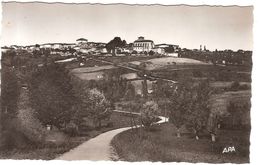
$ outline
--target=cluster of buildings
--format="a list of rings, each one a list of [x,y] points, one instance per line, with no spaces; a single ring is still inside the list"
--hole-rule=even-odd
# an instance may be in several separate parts
[[[74,49],[76,51],[74,52],[79,52],[89,54],[104,54],[108,53],[106,47],[106,43],[96,42],[89,42],[87,39],[83,38],[78,38],[75,43],[50,43],[31,45],[25,46],[21,46],[13,45],[9,47],[4,46],[3,48],[2,46],[2,51],[4,51],[12,49],[19,49],[26,50],[30,52],[44,48],[46,49],[50,49],[53,54],[61,52],[64,52],[64,50]],[[161,44],[155,45],[153,41],[151,40],[145,39],[144,37],[140,36],[139,38],[132,43],[128,44],[121,48],[116,48],[118,49],[120,53],[125,54],[123,53],[134,54],[147,54],[150,52],[163,55],[174,56],[178,56],[179,45],[163,44]],[[168,50],[166,49],[170,50],[172,51],[166,51]]]
[[[137,52],[138,53],[145,52],[149,52],[151,51],[155,53],[164,55],[173,56],[178,56],[179,45],[165,44],[157,44],[156,46],[152,40],[145,39],[145,38],[141,36],[142,37],[138,37],[138,39],[134,41],[133,46],[133,50]],[[170,50],[172,51],[167,51],[167,49]]]

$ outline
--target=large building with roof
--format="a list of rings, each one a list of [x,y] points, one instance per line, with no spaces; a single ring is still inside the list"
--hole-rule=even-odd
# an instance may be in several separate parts
[[[139,52],[148,52],[152,50],[154,46],[154,42],[152,40],[148,40],[141,36],[139,37],[138,38],[138,39],[134,41],[133,46],[133,50]]]

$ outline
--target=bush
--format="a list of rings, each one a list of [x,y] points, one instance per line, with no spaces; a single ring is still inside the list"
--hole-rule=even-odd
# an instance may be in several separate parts
[[[137,51],[134,50],[132,53],[133,54],[137,54]]]
[[[251,89],[250,85],[245,84],[241,85],[238,81],[234,81],[231,85],[229,89],[231,91],[247,90],[250,90]]]
[[[248,102],[238,101],[231,101],[228,106],[227,109],[228,113],[229,111],[229,115],[225,120],[224,127],[232,129],[239,129],[246,128],[250,128],[250,122],[247,120],[251,120],[247,118],[248,115],[246,114],[250,112],[250,105]]]
[[[153,101],[148,101],[144,104],[143,105],[141,111],[141,121],[145,128],[149,128],[152,124],[156,122],[159,109],[158,108],[158,104]]]
[[[151,56],[155,54],[155,52],[151,50],[150,52],[149,50],[149,55]]]
[[[231,84],[230,89],[232,91],[238,91],[240,87],[240,83],[237,81],[235,81]]]
[[[201,71],[197,70],[193,71],[193,76],[196,77],[202,77],[203,75]]]
[[[70,136],[75,136],[79,134],[79,129],[77,125],[75,123],[71,122],[70,123],[66,125],[65,129],[62,131]]]

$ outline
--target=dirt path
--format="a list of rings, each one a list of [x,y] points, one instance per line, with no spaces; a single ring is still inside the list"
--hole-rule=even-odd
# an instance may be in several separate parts
[[[110,144],[113,137],[120,133],[129,129],[131,129],[131,127],[125,127],[127,128],[123,128],[117,129],[103,133],[92,139],[91,139],[75,148],[59,157],[55,160],[90,160],[94,161],[101,160],[113,160],[115,155],[113,155],[113,149]],[[162,123],[169,120],[167,118],[159,116],[161,120],[156,123]]]

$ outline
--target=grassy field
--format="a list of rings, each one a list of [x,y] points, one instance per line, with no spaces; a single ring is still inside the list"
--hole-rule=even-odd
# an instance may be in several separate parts
[[[97,130],[93,130],[86,132],[88,133],[84,136],[80,136],[70,137],[66,136],[66,138],[64,138],[63,142],[59,144],[55,144],[41,145],[36,147],[34,146],[28,146],[26,147],[27,148],[7,150],[9,149],[4,150],[0,150],[0,159],[38,159],[49,160],[54,159],[60,155],[64,153],[86,141],[104,132],[115,129],[125,127],[131,126],[131,116],[116,112],[113,112],[111,116],[111,121],[113,121],[113,125],[110,127],[103,127]],[[133,118],[137,118],[136,114]],[[59,134],[56,135],[59,136]]]
[[[227,107],[230,101],[233,101],[243,103],[247,102],[250,103],[251,95],[251,91],[249,90],[246,90],[242,91],[231,91],[218,94],[212,95],[211,99],[210,99],[212,111],[216,111],[214,112],[217,113],[221,115],[223,115],[227,114]],[[250,112],[248,112],[248,113],[243,116],[246,117],[250,122]]]
[[[143,130],[140,134],[140,130],[134,131],[129,130],[118,135],[113,139],[112,144],[116,151],[118,155],[120,160],[128,161],[132,162],[143,161],[151,161],[174,162],[187,162],[196,163],[200,162],[211,163],[249,163],[249,132],[241,130],[234,131],[226,130],[220,130],[218,133],[217,140],[214,144],[210,141],[210,137],[206,134],[201,136],[200,140],[195,140],[194,136],[189,133],[184,131],[181,138],[176,138],[176,129],[172,124],[166,123],[160,125],[154,126],[153,131],[145,131]],[[225,147],[231,147],[234,146],[236,151],[232,153],[222,153]]]
[[[217,133],[217,142],[212,144],[210,136],[206,131],[200,135],[200,140],[196,141],[193,134],[192,134],[184,128],[182,128],[182,138],[176,138],[176,128],[170,122],[156,127],[151,131],[134,131],[127,131],[120,134],[113,139],[112,144],[119,156],[120,160],[133,161],[155,161],[178,162],[182,161],[195,163],[199,162],[214,163],[245,163],[249,162],[249,149],[250,141],[249,143],[250,131],[240,128],[234,130],[228,129],[219,129]],[[251,94],[251,90],[246,90],[242,91],[229,91],[216,94],[211,97],[211,104],[212,112],[222,115],[228,115],[227,107],[230,101],[240,102],[238,103],[246,102],[250,102]],[[244,113],[242,118],[245,124],[250,124],[250,111]],[[234,146],[237,152],[223,154],[222,152],[225,147],[232,147]],[[217,85],[229,85],[229,83],[225,83]],[[118,104],[127,104],[127,102]]]

